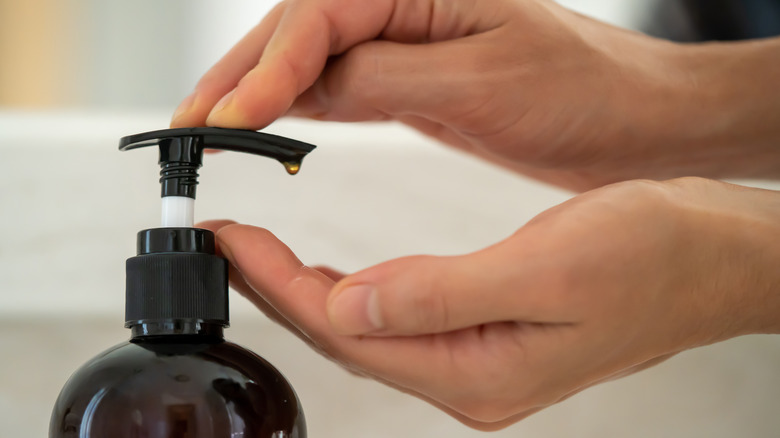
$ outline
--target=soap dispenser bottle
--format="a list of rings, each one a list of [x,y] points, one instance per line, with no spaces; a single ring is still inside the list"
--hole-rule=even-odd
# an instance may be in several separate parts
[[[213,128],[183,128],[150,132],[121,138],[120,150],[159,145],[163,209],[163,227],[139,231],[137,238],[137,256],[127,259],[125,327],[131,330],[131,339],[103,352],[78,369],[66,383],[55,404],[50,423],[49,438],[306,438],[304,415],[296,393],[279,371],[252,352],[224,339],[223,330],[228,324],[228,262],[215,254],[215,236],[210,230],[193,228],[194,198],[204,149],[220,149],[253,153],[277,159],[292,173],[296,173],[303,158],[314,146],[281,137],[250,131]]]

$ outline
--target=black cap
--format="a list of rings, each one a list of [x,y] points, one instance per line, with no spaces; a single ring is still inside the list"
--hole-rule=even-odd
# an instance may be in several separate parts
[[[195,320],[217,323],[225,326],[229,325],[228,302],[228,266],[226,260],[215,255],[215,245],[214,234],[209,230],[193,228],[157,228],[144,230],[138,233],[138,255],[126,261],[126,309],[125,326],[129,327],[142,322],[169,320]]]

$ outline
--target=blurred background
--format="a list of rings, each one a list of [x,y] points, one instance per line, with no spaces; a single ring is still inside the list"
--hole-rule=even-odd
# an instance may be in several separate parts
[[[275,4],[269,1],[145,0],[0,0],[0,356],[0,436],[46,436],[51,406],[69,374],[94,355],[129,336],[123,325],[124,260],[134,254],[135,232],[159,224],[158,157],[153,149],[121,154],[115,150],[120,136],[166,127],[175,107],[192,89],[198,78]],[[266,130],[319,145],[295,178],[289,177],[277,162],[232,154],[209,156],[203,169],[196,212],[197,219],[226,217],[271,229],[308,264],[327,264],[350,272],[387,259],[410,254],[456,254],[472,251],[502,239],[538,213],[568,199],[572,194],[507,173],[449,150],[394,123],[349,125],[283,119]],[[776,412],[780,402],[780,342],[773,336],[751,336],[688,352],[651,370],[589,390],[494,436],[557,437],[735,437],[776,437],[780,422]],[[294,385],[305,408],[311,437],[368,436],[372,437],[425,436],[473,437],[478,435],[428,405],[372,382],[355,378],[310,351],[294,337],[271,323],[237,294],[231,294],[232,326],[225,335],[257,352],[277,366]],[[762,0],[735,2],[679,0],[568,0],[560,3],[605,21],[681,41],[767,36],[749,11]],[[730,28],[709,25],[724,15],[735,18]],[[774,15],[763,10],[761,24],[770,30]],[[751,181],[744,184],[778,187],[768,183]]]

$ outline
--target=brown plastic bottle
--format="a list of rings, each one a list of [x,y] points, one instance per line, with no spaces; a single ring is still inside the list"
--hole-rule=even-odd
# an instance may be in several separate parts
[[[227,289],[224,259],[213,255],[213,234],[208,230],[159,228],[139,232],[139,256],[128,259],[128,294],[126,326],[131,329],[131,339],[102,353],[82,366],[66,383],[55,404],[50,423],[49,438],[306,438],[306,429],[303,411],[293,388],[275,368],[256,354],[224,339],[223,327],[227,325]],[[182,276],[183,270],[191,270],[198,258],[202,262],[197,271]]]

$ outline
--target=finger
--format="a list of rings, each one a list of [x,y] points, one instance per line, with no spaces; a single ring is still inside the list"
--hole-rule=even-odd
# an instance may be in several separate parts
[[[258,64],[241,79],[236,88],[228,93],[212,110],[207,119],[208,125],[239,128],[260,129],[285,112],[297,96],[312,84],[322,71],[329,55],[338,53],[355,44],[372,39],[380,33],[393,9],[394,0],[381,0],[369,3],[359,0],[323,0],[319,1],[293,1],[289,2]]]
[[[338,55],[359,44],[377,38],[410,43],[435,41],[483,31],[506,18],[492,10],[490,14],[473,13],[482,3],[476,1],[446,2],[403,0],[380,0],[369,2],[358,0],[300,0],[290,1],[257,66],[245,75],[236,88],[218,103],[209,115],[206,123],[211,125],[238,128],[259,129],[286,112],[298,96],[311,86],[322,72],[330,55]]]
[[[561,306],[560,280],[566,274],[562,267],[535,251],[533,241],[524,236],[530,233],[517,233],[507,240],[481,251],[468,255],[452,257],[417,256],[389,261],[344,278],[335,286],[328,299],[328,315],[333,328],[341,334],[408,335],[443,333],[493,322],[521,321],[527,323],[565,324],[576,322],[576,306]]]
[[[338,335],[330,328],[325,315],[325,302],[334,282],[323,273],[305,266],[284,244],[280,242],[267,230],[243,225],[231,225],[221,229],[217,235],[222,252],[236,269],[243,281],[270,306],[277,312],[284,315],[299,331],[311,334],[311,338],[316,340],[318,348],[332,356],[342,355],[346,351],[351,352],[348,346],[356,341]]]
[[[502,74],[500,70],[491,68],[496,48],[489,35],[476,35],[467,38],[430,44],[404,44],[387,41],[371,41],[353,48],[343,55],[331,61],[320,78],[297,99],[288,114],[325,120],[346,121],[380,120],[389,116],[419,116],[449,125],[456,123],[462,131],[477,130],[477,123],[484,123],[483,114],[487,104],[496,102],[493,76]],[[469,121],[470,114],[480,116],[480,120]]]
[[[218,220],[208,220],[197,223],[194,227],[210,230],[215,236],[215,249],[217,255],[223,255],[220,248],[219,241],[216,237],[220,229],[227,226],[236,224],[236,222],[231,220],[223,219]]]
[[[226,219],[218,219],[214,220],[207,220],[199,222],[195,224],[195,228],[208,229],[216,235],[220,229],[226,226],[236,224],[236,222],[232,220]],[[218,241],[216,241],[216,242],[218,246]]]
[[[345,274],[327,266],[315,266],[312,268],[322,273],[335,282],[341,280],[345,275]]]
[[[267,317],[276,323],[282,326],[315,349],[316,345],[312,343],[310,339],[274,308],[258,293],[248,284],[240,272],[231,264],[229,268],[230,287],[251,303]]]
[[[230,287],[252,303],[270,319],[278,323],[294,333],[303,339],[308,339],[290,323],[262,298],[262,296],[253,291],[233,265],[229,265],[229,275]],[[197,228],[207,229],[218,235],[221,229],[230,225],[235,225],[237,222],[230,220],[208,220],[196,224]],[[218,237],[215,241],[217,255],[223,255],[220,246]]]
[[[431,358],[451,358],[446,354],[439,354],[444,343],[422,339],[400,338],[361,338],[340,336],[331,329],[325,313],[325,303],[328,293],[334,283],[322,273],[304,266],[287,247],[266,230],[242,225],[230,225],[221,229],[218,236],[223,252],[235,267],[241,281],[236,285],[249,295],[254,294],[272,310],[272,314],[283,315],[293,326],[292,330],[326,356],[349,368],[406,392],[411,393],[441,408],[464,422],[470,421],[468,417],[459,413],[426,393],[431,384],[443,385],[435,379],[445,374],[440,372],[428,377],[426,370],[444,369],[442,365]]]
[[[256,66],[268,42],[273,34],[286,7],[286,3],[282,2],[275,6],[261,22],[251,30],[200,79],[193,93],[185,98],[174,113],[170,128],[200,126],[205,125],[207,115],[218,101],[238,84],[241,78],[249,71]]]

